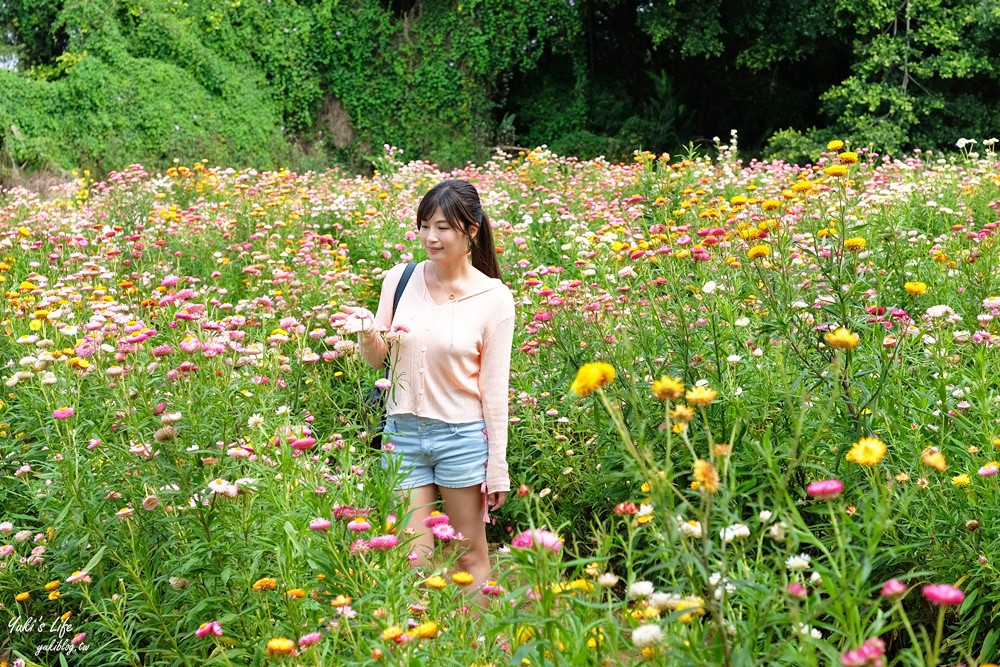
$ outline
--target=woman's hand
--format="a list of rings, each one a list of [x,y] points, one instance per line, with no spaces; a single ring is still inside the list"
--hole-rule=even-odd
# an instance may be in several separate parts
[[[503,506],[508,496],[508,492],[493,492],[488,495],[488,502],[491,510],[498,510]]]
[[[344,321],[343,326],[344,332],[349,334],[354,333],[366,333],[374,329],[374,316],[368,309],[343,305],[339,309],[348,316]]]

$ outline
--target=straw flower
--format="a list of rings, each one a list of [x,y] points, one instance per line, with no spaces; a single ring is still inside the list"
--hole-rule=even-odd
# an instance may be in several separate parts
[[[571,386],[571,390],[579,396],[583,397],[588,395],[597,389],[607,385],[615,379],[615,369],[610,364],[597,362],[585,364],[580,368],[574,381]]]
[[[863,466],[872,466],[877,464],[884,458],[887,448],[886,444],[882,441],[876,438],[868,437],[864,437],[854,444],[846,456],[846,460],[851,461]]]
[[[706,406],[711,404],[717,397],[717,392],[709,387],[705,386],[695,386],[687,391],[685,397],[688,404],[696,406]]]
[[[855,349],[860,344],[860,336],[842,327],[832,332],[827,332],[824,336],[824,340],[830,347],[838,349],[851,350]]]
[[[918,281],[909,281],[904,284],[904,289],[909,295],[918,296],[923,295],[927,291],[928,287],[925,283]]]
[[[684,384],[678,379],[664,376],[659,380],[652,381],[652,392],[656,398],[662,401],[668,400],[675,401],[682,397],[684,393]]]

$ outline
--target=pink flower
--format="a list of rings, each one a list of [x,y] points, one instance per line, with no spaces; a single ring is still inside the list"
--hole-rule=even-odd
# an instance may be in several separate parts
[[[82,643],[86,639],[88,632],[81,632],[76,634],[71,640],[71,645],[78,645]]]
[[[397,546],[398,542],[397,536],[389,534],[372,537],[369,541],[369,545],[373,550],[380,551],[387,551]]]
[[[948,584],[934,584],[924,586],[922,590],[923,596],[933,604],[940,606],[947,606],[956,605],[962,602],[964,598],[963,592],[959,589]]]
[[[331,527],[332,523],[329,519],[323,518],[317,518],[310,521],[309,528],[314,531],[325,531]]]
[[[386,390],[392,387],[392,383],[389,379],[385,378],[379,378],[374,384],[375,387],[380,390]]]
[[[145,510],[150,511],[156,508],[159,504],[159,499],[155,496],[150,495],[146,497],[142,502],[142,506]]]
[[[74,416],[75,413],[73,407],[61,407],[53,411],[53,417],[56,419],[67,419]]]
[[[322,639],[322,634],[319,632],[314,632],[304,635],[299,638],[298,642],[299,648],[305,648],[314,644],[318,642]]]
[[[901,595],[905,592],[907,588],[905,584],[897,579],[893,578],[884,583],[881,589],[881,595],[884,597],[893,597]]]
[[[5,557],[9,555],[14,551],[14,546],[7,544],[0,547],[0,557]]]
[[[800,582],[793,582],[788,585],[787,590],[788,595],[795,598],[804,598],[807,596],[808,592],[805,586]]]
[[[502,586],[492,580],[484,584],[481,589],[481,593],[486,596],[497,597],[502,596],[505,592]]]
[[[995,475],[1000,472],[1000,468],[996,462],[992,462],[982,467],[978,471],[978,475],[982,477],[987,477]]]
[[[511,547],[516,548],[525,548],[540,547],[555,553],[560,551],[562,547],[562,540],[554,533],[548,530],[536,529],[523,531],[511,541]]]
[[[885,651],[885,646],[884,641],[877,637],[865,641],[861,647],[849,651],[842,655],[839,662],[846,667],[883,667],[884,663],[883,658]]]
[[[348,528],[353,531],[358,532],[363,532],[367,531],[371,529],[371,524],[363,518],[359,517],[354,519],[348,523]]]
[[[432,528],[438,525],[449,524],[450,522],[448,515],[441,513],[434,513],[424,519],[424,525],[429,528]]]
[[[833,500],[840,496],[844,489],[844,485],[839,479],[828,479],[816,481],[809,484],[806,490],[807,494],[818,500]]]
[[[195,635],[200,638],[210,635],[218,636],[222,636],[223,632],[221,624],[218,621],[215,620],[201,624]]]
[[[453,526],[447,523],[442,524],[437,524],[432,527],[431,530],[432,535],[436,538],[443,541],[448,541],[454,539],[460,540],[464,538]]]
[[[89,574],[86,570],[74,572],[74,573],[65,579],[67,583],[91,583],[91,578]]]
[[[360,539],[353,541],[349,547],[349,551],[352,555],[363,554],[367,552],[370,548],[369,544],[366,540]]]

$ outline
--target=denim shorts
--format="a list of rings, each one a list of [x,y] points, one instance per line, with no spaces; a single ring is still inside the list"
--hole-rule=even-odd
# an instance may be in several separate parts
[[[485,424],[482,420],[473,422],[454,424],[410,414],[387,415],[383,443],[392,443],[391,451],[383,451],[383,467],[388,467],[389,456],[398,458],[401,471],[405,476],[400,484],[401,488],[408,489],[433,484],[447,488],[462,488],[481,485],[486,480],[486,465],[488,450],[488,441]]]

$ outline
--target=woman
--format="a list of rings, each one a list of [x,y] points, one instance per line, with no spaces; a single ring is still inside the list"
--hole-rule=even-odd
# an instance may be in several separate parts
[[[474,186],[464,180],[448,180],[435,185],[422,199],[417,210],[418,233],[428,258],[416,266],[392,316],[393,296],[405,265],[394,266],[385,276],[376,315],[360,308],[342,307],[348,315],[348,330],[360,331],[361,352],[370,365],[381,369],[389,356],[392,386],[387,395],[386,438],[394,446],[384,455],[398,457],[405,477],[400,489],[409,493],[410,518],[407,525],[415,534],[416,566],[422,565],[432,550],[434,539],[425,523],[440,495],[452,526],[464,537],[457,566],[473,575],[476,591],[487,581],[491,570],[484,522],[488,510],[501,508],[511,490],[506,460],[509,372],[515,313],[512,294],[502,281],[490,225]],[[390,350],[384,332],[398,325],[404,332]]]

